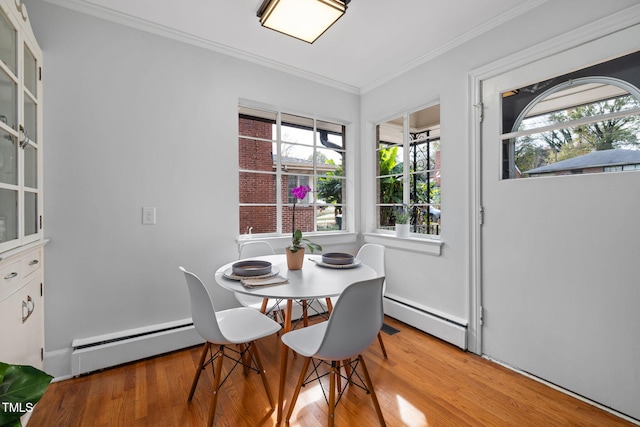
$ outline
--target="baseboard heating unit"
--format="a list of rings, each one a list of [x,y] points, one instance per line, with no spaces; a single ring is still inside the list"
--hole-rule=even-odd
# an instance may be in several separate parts
[[[72,343],[72,375],[75,376],[172,351],[198,344],[203,342],[202,338],[196,333],[191,318],[180,320],[93,337],[76,339]]]
[[[467,348],[467,323],[461,319],[457,319],[426,307],[422,307],[401,297],[386,293],[383,301],[385,314],[425,332],[459,347],[465,351]]]

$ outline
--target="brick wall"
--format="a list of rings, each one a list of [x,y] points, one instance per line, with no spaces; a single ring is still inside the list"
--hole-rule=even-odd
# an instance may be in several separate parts
[[[248,173],[240,173],[239,187],[240,203],[263,203],[276,204],[275,196],[276,180],[275,175]],[[273,166],[272,143],[244,137],[239,139],[239,165],[240,169],[273,172]],[[239,221],[239,233],[244,234],[248,232],[248,228],[252,227],[252,234],[276,233],[276,208],[268,206],[244,206],[240,208]],[[272,123],[239,117],[239,135],[272,140]],[[314,207],[304,207],[296,206],[296,228],[304,232],[313,231]],[[282,215],[284,235],[291,231],[292,211],[291,207],[284,206]],[[286,203],[288,199],[287,179],[282,179],[282,200]]]

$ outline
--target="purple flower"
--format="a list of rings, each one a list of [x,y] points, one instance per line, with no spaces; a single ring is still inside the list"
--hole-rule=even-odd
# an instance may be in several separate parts
[[[298,200],[302,200],[306,197],[307,193],[311,191],[311,187],[308,185],[304,185],[302,186],[296,187],[291,190],[291,192]]]

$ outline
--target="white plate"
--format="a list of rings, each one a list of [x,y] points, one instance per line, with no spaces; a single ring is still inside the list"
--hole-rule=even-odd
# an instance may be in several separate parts
[[[255,276],[239,276],[233,273],[232,267],[228,268],[222,275],[226,278],[232,280],[240,281],[242,279],[255,279],[266,278],[277,275],[280,271],[278,267],[272,265],[271,272],[267,274],[263,275]]]

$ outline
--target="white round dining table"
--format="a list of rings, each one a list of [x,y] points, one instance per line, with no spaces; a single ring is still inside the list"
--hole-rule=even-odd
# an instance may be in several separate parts
[[[271,262],[273,271],[278,270],[278,275],[288,279],[288,283],[248,288],[242,285],[240,281],[227,278],[225,274],[230,272],[234,261],[224,265],[215,272],[215,281],[224,288],[234,292],[238,292],[259,297],[286,299],[318,299],[339,296],[346,287],[353,282],[375,278],[377,274],[373,268],[365,264],[360,264],[358,260],[355,268],[331,268],[322,266],[320,255],[306,256],[301,270],[287,270],[286,256],[283,254],[254,257],[250,259]]]
[[[349,268],[324,266],[321,262],[321,255],[306,256],[301,270],[288,270],[285,254],[254,257],[249,259],[254,260],[269,261],[272,265],[272,272],[278,271],[278,275],[288,279],[288,283],[259,286],[248,288],[243,285],[240,280],[230,278],[232,266],[237,260],[221,266],[215,273],[215,280],[220,286],[231,291],[264,298],[279,299],[287,300],[284,328],[285,333],[291,330],[292,300],[312,300],[339,296],[348,285],[355,282],[374,278],[378,275],[373,268],[356,260],[356,266]],[[278,400],[277,421],[281,423],[284,398],[284,390],[288,360],[288,351],[286,346],[282,345],[282,351]]]

